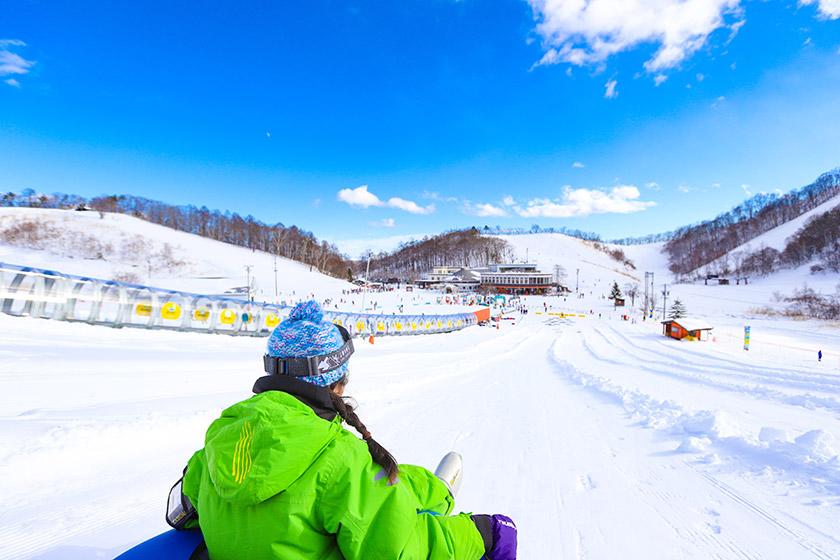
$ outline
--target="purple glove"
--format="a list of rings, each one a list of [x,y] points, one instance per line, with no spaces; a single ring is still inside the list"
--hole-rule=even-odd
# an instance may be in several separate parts
[[[509,517],[499,514],[494,515],[473,515],[472,519],[484,541],[485,547],[485,555],[488,560],[516,560],[517,538],[517,529],[515,524]]]

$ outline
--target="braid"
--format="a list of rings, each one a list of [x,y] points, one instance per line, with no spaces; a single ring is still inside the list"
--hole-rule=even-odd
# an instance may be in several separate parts
[[[398,464],[395,458],[383,447],[371,437],[370,433],[358,417],[350,405],[330,387],[329,390],[330,397],[336,410],[343,420],[353,427],[362,435],[365,442],[367,443],[370,454],[375,463],[382,467],[389,479],[389,484],[395,484],[398,473]]]

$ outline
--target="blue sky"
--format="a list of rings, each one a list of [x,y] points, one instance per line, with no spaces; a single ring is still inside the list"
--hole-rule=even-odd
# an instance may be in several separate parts
[[[356,258],[365,248],[391,250],[401,240],[463,227],[566,227],[595,232],[606,238],[647,235],[714,217],[752,194],[798,188],[840,164],[840,0],[777,1],[713,0],[501,0],[299,1],[244,3],[110,2],[55,2],[4,0],[0,22],[0,190],[138,195],[175,204],[196,204],[308,229]]]

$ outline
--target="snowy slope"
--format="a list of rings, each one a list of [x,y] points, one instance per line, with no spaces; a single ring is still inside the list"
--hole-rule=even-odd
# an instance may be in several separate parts
[[[536,313],[537,305],[528,316],[498,330],[478,327],[447,335],[384,339],[360,348],[352,360],[351,393],[358,399],[363,420],[401,461],[433,466],[451,448],[465,455],[465,481],[456,507],[465,511],[509,513],[520,524],[521,558],[623,558],[630,559],[713,558],[833,558],[840,554],[836,525],[840,494],[837,355],[815,362],[780,367],[776,358],[720,345],[678,343],[662,339],[655,326],[587,318],[564,322]],[[248,396],[264,345],[258,340],[193,334],[127,331],[0,316],[3,343],[0,371],[6,388],[0,401],[3,442],[0,452],[0,487],[5,503],[0,515],[0,555],[4,558],[108,558],[164,528],[162,513],[166,492],[192,451],[201,446],[203,430],[224,407]],[[794,329],[787,338],[808,334]]]
[[[762,234],[734,249],[731,253],[747,251],[750,252],[766,247],[774,248],[779,251],[783,251],[786,245],[787,239],[794,234],[805,225],[808,220],[835,208],[840,202],[840,195],[827,201],[815,208],[790,221]]]
[[[755,316],[760,309],[782,311],[786,304],[778,301],[777,294],[788,294],[805,283],[822,293],[833,293],[839,281],[835,274],[810,274],[810,263],[796,269],[782,270],[767,277],[751,278],[747,285],[705,285],[702,281],[677,285],[668,267],[667,257],[662,251],[664,243],[636,245],[606,245],[610,249],[621,249],[636,268],[623,265],[603,252],[595,249],[591,243],[557,233],[531,234],[501,236],[514,247],[517,260],[536,263],[543,272],[553,272],[554,264],[560,264],[568,275],[564,283],[573,290],[577,287],[584,300],[589,302],[606,300],[614,281],[624,290],[627,285],[637,285],[641,295],[637,296],[633,306],[628,299],[627,305],[639,313],[643,300],[645,272],[653,273],[656,295],[655,312],[659,318],[663,315],[663,303],[666,310],[677,297],[687,306],[690,315],[713,320],[719,317],[736,317],[747,320]],[[784,240],[795,232],[812,216],[831,209],[840,202],[840,197],[829,201],[805,215],[770,231],[737,249],[741,250],[765,246],[784,247]],[[667,299],[661,295],[667,289]]]
[[[644,278],[644,269],[637,264],[635,269],[623,266],[605,253],[594,249],[593,243],[557,233],[538,233],[536,234],[508,235],[499,236],[513,246],[519,260],[537,264],[539,269],[545,272],[552,272],[556,264],[563,266],[568,274],[566,285],[574,289],[576,277],[576,269],[580,269],[580,286],[594,286],[594,279],[614,278],[620,285],[629,281],[641,282]],[[664,259],[660,258],[656,260],[656,267],[661,267]],[[654,252],[662,244],[655,244],[650,252]]]
[[[294,300],[317,291],[334,291],[352,287],[347,282],[323,275],[298,262],[278,257],[277,292],[275,296],[275,260],[273,256],[164,227],[124,214],[88,212],[27,208],[0,208],[0,234],[14,225],[26,221],[49,232],[61,232],[56,236],[49,236],[40,243],[41,250],[22,251],[8,242],[0,242],[0,262],[44,268],[65,273],[104,279],[127,279],[134,283],[204,294],[221,293],[230,288],[246,285],[249,274],[258,289],[257,296],[264,301]],[[251,266],[250,274],[246,269],[246,265]]]
[[[834,324],[763,319],[750,313],[750,302],[792,285],[774,277],[761,286],[674,286],[690,309],[716,326],[708,343],[665,340],[656,321],[623,321],[603,296],[614,278],[623,284],[630,274],[584,244],[547,237],[526,249],[548,271],[553,258],[590,290],[585,298],[524,297],[530,312],[493,328],[475,327],[451,334],[377,339],[375,344],[359,343],[351,364],[350,393],[359,401],[359,416],[400,461],[433,467],[452,448],[465,456],[465,479],[455,507],[462,511],[511,514],[520,527],[520,558],[739,559],[840,558],[840,345]],[[200,334],[116,329],[0,315],[0,496],[0,559],[106,559],[167,528],[162,520],[166,494],[192,452],[202,445],[204,429],[226,406],[249,396],[253,380],[260,375],[264,340]],[[230,274],[260,254],[172,233],[159,237],[152,226],[147,238],[180,246],[201,273]],[[130,263],[79,259],[0,245],[1,260],[96,276]],[[346,284],[313,276],[295,263],[278,264],[286,291],[341,301]],[[398,305],[424,307],[435,304],[437,293],[401,291],[375,295],[380,311],[393,312]],[[656,247],[629,248],[655,267]],[[191,286],[194,278],[166,278],[172,288]],[[743,326],[752,327],[751,350],[743,351]],[[130,233],[146,226],[126,220]],[[123,235],[118,228],[101,237]]]
[[[812,218],[835,208],[840,202],[840,196],[831,199],[808,212],[784,224],[766,232],[734,249],[719,259],[709,264],[712,270],[716,262],[726,259],[733,263],[732,257],[738,255],[744,255],[766,247],[775,249],[781,252],[785,249],[788,240]],[[808,284],[822,292],[833,292],[837,279],[834,274],[826,274],[810,275],[810,269],[813,262],[809,262],[797,268],[779,271],[776,280],[785,283],[790,280],[802,279],[799,284],[807,280]]]

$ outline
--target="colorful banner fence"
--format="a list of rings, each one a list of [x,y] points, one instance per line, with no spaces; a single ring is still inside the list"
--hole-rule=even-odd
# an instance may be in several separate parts
[[[74,276],[51,271],[0,263],[0,311],[6,314],[119,327],[129,327],[250,336],[268,336],[273,328],[287,317],[292,307],[280,305],[188,293],[112,281]],[[343,326],[354,336],[395,336],[452,332],[475,324],[479,321],[474,313],[439,315],[382,315],[325,311],[324,318]]]

